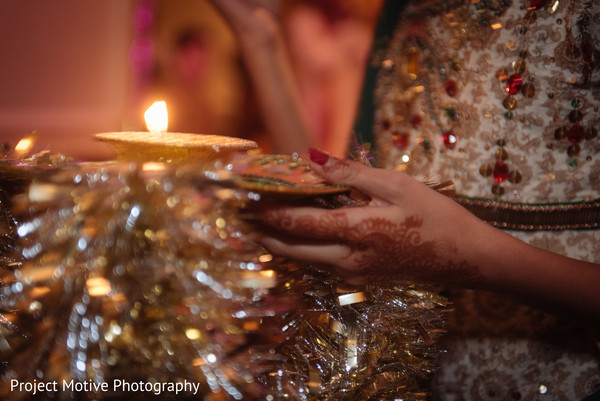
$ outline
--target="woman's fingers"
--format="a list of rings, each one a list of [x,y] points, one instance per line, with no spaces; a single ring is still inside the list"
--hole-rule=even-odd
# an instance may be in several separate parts
[[[316,149],[308,149],[311,168],[328,182],[351,186],[371,196],[384,200],[389,203],[395,203],[402,194],[406,186],[411,184],[411,178],[403,174],[396,171],[372,168],[359,163],[348,160],[344,160],[333,157]]]
[[[260,242],[270,253],[296,260],[305,262],[321,269],[326,270],[344,279],[348,284],[357,285],[361,285],[366,283],[364,272],[360,267],[358,263],[359,256],[349,247],[337,244],[331,244],[290,241],[270,236],[264,236]]]
[[[275,207],[260,212],[260,218],[263,223],[279,231],[295,237],[335,241],[340,243],[355,244],[366,235],[375,233],[393,235],[398,229],[393,222],[398,213],[398,209],[391,206],[384,207],[367,207],[345,208],[333,210],[304,207]]]
[[[257,34],[259,31],[258,27],[274,30],[273,26],[278,12],[278,0],[257,0],[253,1],[241,0],[211,0],[211,2],[230,24],[232,28],[236,31],[243,37],[248,34]]]
[[[265,236],[261,238],[260,243],[269,251],[277,255],[321,265],[338,265],[342,264],[348,269],[348,258],[351,253],[350,249],[346,246],[338,244],[313,242],[301,242],[279,237]]]
[[[261,212],[260,217],[262,222],[281,232],[297,237],[308,238],[339,240],[343,238],[343,234],[350,229],[350,225],[347,214],[345,210],[331,210],[303,207],[293,208],[283,207],[269,209]]]
[[[249,3],[243,1],[237,0],[211,0],[212,5],[235,27],[247,23],[249,17],[252,9]]]

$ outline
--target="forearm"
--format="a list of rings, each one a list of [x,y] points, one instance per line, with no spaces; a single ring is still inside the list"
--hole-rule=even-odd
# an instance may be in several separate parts
[[[259,107],[264,117],[264,123],[275,152],[288,154],[304,152],[308,147],[317,146],[314,136],[309,129],[301,108],[298,90],[295,83],[292,70],[287,57],[285,47],[279,42],[282,38],[273,38],[271,42],[264,43],[257,46],[243,45],[244,60],[254,86]]]
[[[318,145],[309,129],[301,109],[298,90],[290,63],[280,26],[275,15],[276,2],[229,0],[212,0],[212,4],[217,8],[229,23],[238,40],[242,58],[249,75],[272,149],[276,152],[290,154],[296,152],[303,152],[306,148]]]
[[[484,227],[469,246],[469,254],[473,264],[479,267],[481,282],[476,286],[482,289],[506,294],[549,311],[567,312],[584,316],[600,316],[600,267],[599,265],[570,258],[531,246],[506,233],[491,227]]]

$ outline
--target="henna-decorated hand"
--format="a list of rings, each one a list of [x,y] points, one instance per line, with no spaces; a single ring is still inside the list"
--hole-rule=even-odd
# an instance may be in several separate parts
[[[569,316],[600,317],[600,265],[570,258],[531,246],[500,230],[496,229],[480,220],[452,200],[401,172],[371,168],[354,162],[336,159],[311,148],[309,154],[313,170],[332,183],[349,185],[371,197],[370,203],[362,207],[350,207],[332,210],[303,207],[278,207],[262,212],[262,221],[273,229],[263,240],[263,244],[273,253],[328,267],[352,284],[383,282],[430,282],[506,293],[548,309],[566,311]]]
[[[409,281],[455,283],[468,286],[474,286],[480,275],[474,259],[466,251],[470,245],[463,243],[487,226],[446,196],[442,195],[402,173],[396,171],[373,169],[351,161],[337,159],[310,148],[311,168],[331,183],[350,185],[372,198],[371,202],[365,207],[353,207],[331,210],[302,207],[278,207],[265,211],[260,215],[265,223],[278,231],[264,238],[263,244],[274,253],[332,267],[339,274],[352,284],[371,282]]]

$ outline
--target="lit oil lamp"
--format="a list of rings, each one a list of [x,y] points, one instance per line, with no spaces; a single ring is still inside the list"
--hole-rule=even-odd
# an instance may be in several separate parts
[[[109,143],[115,148],[117,160],[121,161],[179,163],[185,163],[189,162],[202,163],[228,159],[235,152],[252,150],[258,147],[255,142],[239,138],[214,135],[168,132],[168,114],[165,102],[158,101],[148,108],[144,115],[148,131],[118,132],[99,133],[95,135],[98,140]]]

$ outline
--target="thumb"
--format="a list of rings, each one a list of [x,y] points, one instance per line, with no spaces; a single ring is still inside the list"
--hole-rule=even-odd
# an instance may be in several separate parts
[[[309,164],[313,171],[332,184],[348,185],[368,195],[382,199],[392,203],[404,192],[403,188],[409,184],[409,177],[398,171],[379,169],[366,166],[360,163],[344,159],[339,159],[321,151],[313,148],[308,148],[308,155],[310,160]]]

